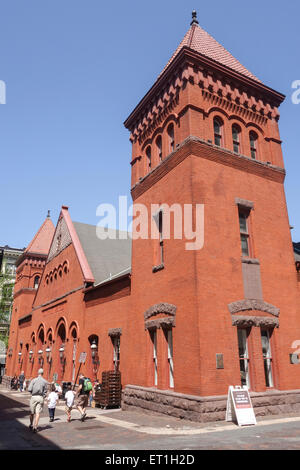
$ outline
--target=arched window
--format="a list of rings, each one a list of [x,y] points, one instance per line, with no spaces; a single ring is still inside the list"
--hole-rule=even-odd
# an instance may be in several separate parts
[[[158,161],[161,162],[162,160],[162,139],[160,135],[159,135],[156,140],[157,153],[158,157]]]
[[[240,153],[240,133],[241,131],[239,126],[235,124],[232,127],[232,133],[233,147],[233,151],[238,154]]]
[[[148,146],[146,150],[146,154],[148,161],[147,163],[148,169],[151,169],[151,146]]]
[[[37,289],[39,284],[40,277],[39,276],[35,276],[34,281],[34,288]]]
[[[215,145],[220,147],[222,143],[222,132],[223,124],[222,120],[218,117],[215,117],[213,122],[214,126],[214,141]]]
[[[169,148],[170,152],[173,152],[175,148],[174,131],[174,125],[172,124],[170,124],[167,129],[168,136],[169,140]]]
[[[250,150],[251,158],[253,159],[257,159],[257,142],[258,138],[257,134],[253,131],[251,131],[249,135],[250,145]]]

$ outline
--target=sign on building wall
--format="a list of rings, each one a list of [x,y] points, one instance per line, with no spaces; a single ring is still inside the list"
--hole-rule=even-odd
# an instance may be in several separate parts
[[[87,357],[87,353],[86,352],[82,352],[80,355],[79,359],[79,363],[85,363]]]
[[[236,421],[239,426],[255,425],[257,424],[249,392],[247,387],[234,386],[230,386],[228,392],[227,404],[226,413],[226,421]]]

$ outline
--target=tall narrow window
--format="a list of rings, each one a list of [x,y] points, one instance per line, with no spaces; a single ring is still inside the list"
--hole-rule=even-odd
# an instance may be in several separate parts
[[[148,170],[151,169],[151,148],[149,145],[146,150],[147,162],[147,166]]]
[[[258,137],[256,133],[252,131],[251,131],[249,135],[250,143],[250,148],[251,158],[253,159],[257,159],[257,143]]]
[[[169,148],[170,152],[174,151],[175,147],[174,132],[174,125],[172,124],[171,123],[168,127],[167,131],[169,139]]]
[[[113,344],[113,356],[114,368],[116,371],[119,370],[120,356],[120,336],[115,336],[112,338]]]
[[[261,329],[262,350],[263,354],[264,368],[265,375],[266,387],[273,387],[272,366],[272,356],[270,344],[270,335],[269,330]]]
[[[156,329],[152,331],[151,332],[150,334],[153,345],[153,363],[154,381],[154,385],[157,386],[158,382],[158,377],[157,358],[157,333]]]
[[[157,153],[158,157],[158,161],[161,162],[162,160],[162,140],[161,136],[158,136],[156,140]]]
[[[174,388],[174,376],[173,357],[173,334],[172,329],[168,329],[170,330],[167,330],[168,351],[169,373],[169,384],[170,388]]]
[[[238,154],[240,153],[240,130],[239,126],[235,125],[233,125],[232,128],[233,150],[234,152]]]
[[[249,257],[250,255],[250,247],[249,238],[248,221],[249,213],[250,212],[245,209],[239,208],[239,217],[240,233],[242,256]]]
[[[220,118],[216,117],[213,122],[214,126],[214,141],[215,145],[220,146],[221,146],[222,142],[222,129],[223,123]]]
[[[247,339],[247,330],[245,329],[239,329],[237,330],[238,336],[239,357],[240,367],[241,385],[250,388],[249,365],[249,359]]]
[[[39,284],[40,277],[39,276],[35,276],[34,281],[34,288],[37,289]]]
[[[160,258],[160,263],[158,264],[163,264],[164,262],[164,250],[163,231],[163,213],[161,210],[159,213],[158,225],[159,231],[159,240]]]

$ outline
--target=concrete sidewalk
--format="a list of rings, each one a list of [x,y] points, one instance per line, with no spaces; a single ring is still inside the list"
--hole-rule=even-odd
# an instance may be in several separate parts
[[[241,428],[235,424],[223,421],[214,423],[197,423],[168,416],[145,413],[139,411],[105,410],[98,408],[87,408],[87,419],[81,423],[80,414],[77,410],[72,411],[72,421],[68,423],[62,400],[56,409],[54,422],[49,422],[47,406],[45,406],[39,422],[39,431],[36,435],[29,430],[29,408],[30,394],[25,392],[12,391],[0,386],[0,450],[103,450],[110,453],[119,450],[192,450],[248,450],[271,449],[275,450],[300,449],[300,416],[294,415],[257,418],[258,424]]]
[[[194,435],[215,432],[230,431],[240,429],[237,424],[230,422],[223,421],[204,423],[199,423],[163,415],[140,411],[124,411],[120,409],[106,409],[87,407],[87,419],[93,419],[106,424],[130,430],[141,433],[156,435]],[[298,413],[293,414],[257,417],[257,423],[256,427],[265,426],[276,424],[300,421],[300,417]],[[12,391],[0,386],[0,394],[3,394],[23,403],[29,407],[30,394],[26,392]],[[60,400],[56,410],[56,421],[66,422],[65,406],[64,401]],[[49,422],[47,407],[45,403],[43,414],[40,419],[40,426]],[[78,421],[81,415],[75,408],[72,412],[72,421]],[[20,423],[24,424],[28,424],[28,417],[17,418]]]

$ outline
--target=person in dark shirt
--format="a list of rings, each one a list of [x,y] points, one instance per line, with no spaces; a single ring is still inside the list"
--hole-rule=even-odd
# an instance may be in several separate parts
[[[19,388],[20,392],[23,392],[23,387],[25,379],[24,371],[22,371],[19,377]]]
[[[78,410],[81,414],[81,422],[82,420],[83,422],[86,417],[86,407],[88,403],[88,399],[90,392],[91,391],[85,391],[84,388],[85,376],[82,374],[80,374],[79,379],[79,385],[77,390],[76,397],[75,405]]]

